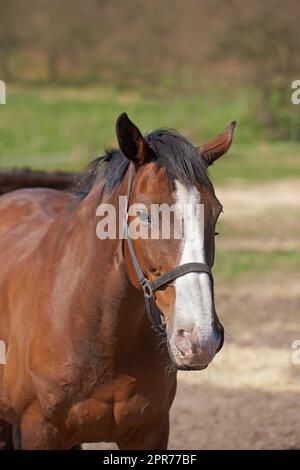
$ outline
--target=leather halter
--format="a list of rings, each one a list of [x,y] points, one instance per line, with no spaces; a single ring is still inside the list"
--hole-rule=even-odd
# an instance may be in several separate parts
[[[128,224],[128,216],[129,202],[133,178],[133,168],[130,162],[127,195],[127,205],[125,231],[125,235],[124,239],[127,239],[131,260],[137,277],[143,291],[147,315],[154,329],[158,334],[163,335],[165,334],[165,324],[163,320],[163,315],[156,304],[154,296],[155,291],[178,278],[188,273],[205,273],[209,275],[213,286],[213,276],[210,268],[206,263],[193,262],[182,264],[169,271],[164,273],[152,281],[145,276],[142,270],[135,251],[133,242],[130,236]]]

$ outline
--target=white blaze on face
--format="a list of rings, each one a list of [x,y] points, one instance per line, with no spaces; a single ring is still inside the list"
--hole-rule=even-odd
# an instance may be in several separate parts
[[[194,328],[198,331],[200,343],[205,342],[211,342],[211,348],[217,341],[213,326],[213,307],[211,283],[208,273],[189,273],[176,279],[175,284],[175,290],[176,296],[174,318],[174,329],[190,329]],[[191,262],[195,262],[206,263],[204,247],[204,216],[203,205],[200,212],[195,208],[201,204],[201,198],[199,193],[195,187],[187,188],[176,180],[176,202],[178,209],[177,215],[182,218],[183,228],[183,238],[181,242],[181,254],[180,265]]]

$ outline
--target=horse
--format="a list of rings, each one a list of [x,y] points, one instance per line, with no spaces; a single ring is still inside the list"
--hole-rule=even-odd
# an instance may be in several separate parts
[[[224,330],[216,312],[211,269],[214,263],[216,223],[222,209],[208,174],[208,167],[229,150],[236,122],[231,123],[221,134],[199,147],[175,130],[159,129],[144,136],[124,112],[117,120],[116,131],[119,147],[94,160],[72,192],[44,188],[20,189],[0,197],[0,340],[6,344],[6,362],[0,365],[0,441],[3,449],[19,445],[21,449],[42,450],[71,449],[85,442],[115,442],[121,450],[166,449],[168,444],[170,409],[176,393],[177,370],[201,370],[206,368],[223,345]],[[104,203],[120,210],[120,196],[128,197],[128,205],[174,204],[178,206],[171,223],[184,218],[184,233],[182,237],[148,239],[132,237],[127,225],[136,222],[149,228],[153,220],[144,212],[129,213],[127,206],[121,210],[124,219],[117,220],[118,228],[127,232],[122,236],[102,238],[97,235],[97,210]],[[199,203],[205,208],[203,218],[192,221],[181,208],[186,204],[194,206]],[[193,240],[188,236],[193,231]]]

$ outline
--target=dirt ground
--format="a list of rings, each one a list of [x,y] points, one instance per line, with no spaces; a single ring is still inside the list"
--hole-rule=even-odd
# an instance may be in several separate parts
[[[199,372],[180,372],[178,378],[178,390],[171,412],[171,427],[169,449],[300,449],[300,362],[293,365],[292,356],[292,342],[300,339],[300,273],[266,272],[259,276],[226,283],[216,287],[216,306],[226,332],[225,345],[207,370]],[[268,220],[268,215],[279,205],[293,228],[285,234],[281,223],[269,232],[260,231],[250,239],[245,236],[224,240],[222,248],[229,246],[258,246],[268,248],[268,243],[273,240],[272,249],[280,248],[288,235],[292,247],[296,248],[299,242],[294,229],[299,227],[300,216],[295,220],[291,213],[287,218],[287,210],[300,211],[300,182],[296,180],[251,188],[222,189],[221,194],[222,203],[226,202],[225,209],[226,218],[232,222],[239,222],[242,215],[245,220]],[[110,444],[89,444],[86,448],[111,449],[116,447]],[[263,240],[261,232],[266,234]]]
[[[198,374],[180,375],[178,391],[172,413],[172,422],[170,440],[170,448],[201,449],[281,449],[300,448],[300,364],[293,364],[291,358],[293,351],[291,344],[296,339],[300,339],[300,324],[299,313],[300,309],[299,276],[291,280],[291,289],[287,291],[283,287],[280,279],[244,287],[234,287],[234,296],[231,290],[224,289],[218,296],[218,303],[227,314],[223,316],[228,335],[224,348],[209,369]]]
[[[300,363],[293,365],[291,358],[293,351],[291,344],[296,339],[300,339],[300,321],[299,316],[300,306],[300,276],[289,280],[290,290],[284,289],[280,279],[270,281],[245,287],[222,288],[218,295],[217,304],[222,306],[224,324],[227,331],[226,342],[222,350],[208,369],[200,372],[183,372],[179,374],[178,389],[171,413],[171,430],[169,444],[169,449],[300,449]],[[110,449],[116,447],[108,444],[96,444],[85,446],[89,448]]]

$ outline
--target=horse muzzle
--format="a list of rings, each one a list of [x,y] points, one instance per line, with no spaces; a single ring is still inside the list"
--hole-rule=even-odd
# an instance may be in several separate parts
[[[203,334],[198,328],[186,329],[176,329],[169,341],[169,350],[172,361],[178,370],[202,370],[206,368],[220,349],[222,348],[224,340],[224,330],[221,325],[217,328],[213,328],[209,333]]]

